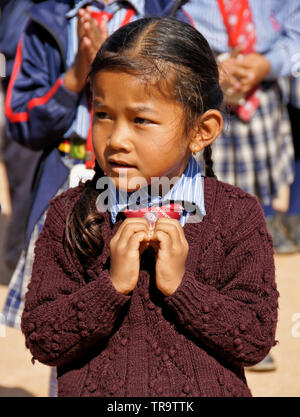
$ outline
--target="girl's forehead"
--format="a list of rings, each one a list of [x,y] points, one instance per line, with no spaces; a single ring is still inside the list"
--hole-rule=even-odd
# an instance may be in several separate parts
[[[151,98],[167,100],[173,99],[171,91],[170,81],[165,78],[149,74],[142,74],[130,73],[126,71],[104,69],[93,76],[92,85],[93,92],[96,94],[104,95],[111,92],[119,93],[118,88],[126,89],[129,94],[146,96],[147,98]]]

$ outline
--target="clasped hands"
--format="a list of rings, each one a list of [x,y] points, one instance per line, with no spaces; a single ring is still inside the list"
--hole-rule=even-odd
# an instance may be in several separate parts
[[[255,87],[263,81],[270,71],[271,67],[269,60],[263,55],[255,52],[243,55],[240,54],[241,50],[237,49],[231,53],[227,59],[219,63],[219,67],[220,83],[224,93],[225,97],[240,93],[241,94],[246,95]]]
[[[159,218],[153,226],[144,218],[128,218],[123,222],[115,235],[110,242],[111,265],[110,270],[110,275],[112,283],[116,290],[123,294],[128,294],[136,287],[139,275],[141,254],[150,244],[156,251],[156,263],[155,267],[156,275],[156,287],[166,296],[173,294],[181,283],[185,270],[185,264],[189,247],[182,228],[179,222],[175,219],[163,218]]]
[[[79,9],[78,16],[78,27],[77,31],[78,39],[78,51],[74,63],[66,73],[64,79],[65,86],[70,90],[78,93],[82,91],[86,83],[87,77],[90,71],[90,66],[102,44],[108,37],[107,21],[104,14],[100,26],[91,15],[92,12],[90,6],[85,9],[83,8]]]

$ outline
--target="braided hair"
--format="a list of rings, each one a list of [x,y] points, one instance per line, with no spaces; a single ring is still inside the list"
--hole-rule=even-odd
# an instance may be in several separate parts
[[[210,145],[209,145],[204,149],[203,154],[203,156],[205,164],[205,175],[208,177],[212,177],[216,179],[217,179],[217,177],[214,172],[213,169],[213,161],[211,156],[212,154],[212,150]]]

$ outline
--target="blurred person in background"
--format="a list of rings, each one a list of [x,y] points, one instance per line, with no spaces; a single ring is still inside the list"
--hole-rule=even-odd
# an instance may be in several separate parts
[[[270,217],[271,221],[271,225],[275,223],[279,224],[279,227],[284,228],[286,233],[294,240],[300,249],[300,54],[294,56],[293,62],[295,66],[293,75],[290,77],[285,77],[279,81],[286,99],[290,119],[291,123],[295,156],[295,179],[290,189],[290,192],[287,197],[288,199],[289,207],[288,211],[281,216],[276,215],[276,213],[272,213]]]
[[[11,137],[10,133],[4,130],[1,142],[1,152],[7,174],[12,205],[12,213],[6,231],[4,239],[3,252],[5,265],[9,277],[5,277],[5,281],[9,280],[16,266],[18,259],[25,244],[25,240],[26,220],[29,212],[31,191],[34,175],[36,169],[41,155],[41,152],[31,150],[22,146]],[[12,71],[18,42],[27,20],[27,12],[34,3],[38,3],[41,1],[25,0],[0,0],[0,52],[5,58],[5,76],[2,80],[3,93],[5,96]]]
[[[274,248],[277,253],[296,253],[300,247],[282,228],[274,227],[271,215],[276,211],[276,219],[288,210],[288,198],[290,187],[294,180],[295,167],[293,143],[290,123],[286,106],[278,81],[280,77],[289,76],[292,72],[294,63],[291,57],[300,52],[300,3],[296,0],[285,2],[278,0],[268,0],[263,2],[256,0],[197,0],[187,4],[186,9],[194,18],[194,24],[209,40],[219,60],[221,81],[227,105],[230,110],[229,119],[221,140],[213,145],[214,169],[219,179],[233,184],[258,197],[264,209],[270,232],[273,238]]]
[[[283,2],[279,0],[267,0],[263,2],[256,0],[196,0],[188,3],[185,7],[194,24],[207,39],[218,58],[220,71],[220,79],[229,113],[229,119],[221,137],[212,146],[215,173],[220,180],[240,187],[251,194],[256,195],[264,209],[265,215],[269,225],[271,220],[269,208],[276,212],[276,217],[281,217],[289,208],[288,199],[290,187],[295,178],[295,161],[291,127],[285,100],[278,82],[279,78],[291,75],[294,63],[291,57],[300,52],[300,4],[298,0]],[[272,233],[274,248],[277,253],[296,253],[300,248],[284,228],[269,227],[269,232]],[[260,371],[277,369],[272,356],[268,355],[262,362],[249,369]],[[197,158],[202,162],[202,154]]]
[[[33,188],[33,199],[26,227],[26,242],[9,285],[7,297],[2,316],[6,325],[19,328],[21,315],[24,307],[24,296],[31,277],[35,243],[44,223],[50,200],[70,187],[77,185],[79,178],[85,180],[94,176],[94,159],[91,140],[91,115],[89,86],[86,81],[94,57],[107,36],[123,25],[140,18],[149,16],[174,16],[184,21],[190,22],[180,7],[187,1],[151,0],[112,1],[108,0],[92,1],[66,1],[48,0],[32,7],[29,12],[30,19],[19,43],[14,67],[6,96],[5,109],[9,134],[19,143],[31,150],[42,152]],[[50,396],[55,395],[55,381],[52,377]]]

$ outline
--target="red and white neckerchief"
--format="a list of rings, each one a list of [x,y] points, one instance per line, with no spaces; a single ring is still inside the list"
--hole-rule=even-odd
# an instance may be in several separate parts
[[[183,207],[179,204],[173,203],[175,204],[168,204],[161,206],[151,206],[143,208],[138,210],[133,210],[127,209],[123,212],[127,218],[144,217],[150,223],[155,223],[158,218],[170,218],[179,220],[183,211]]]
[[[223,18],[224,23],[226,27],[228,35],[228,44],[231,49],[240,46],[244,49],[240,53],[245,54],[256,52],[256,40],[257,42],[255,27],[252,17],[252,15],[248,0],[218,0],[219,8]],[[240,106],[234,106],[233,109],[240,118],[244,121],[249,122],[259,105],[258,88],[256,87],[250,91],[245,98],[246,102]]]

